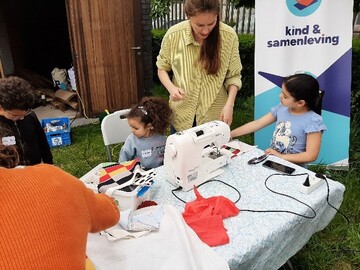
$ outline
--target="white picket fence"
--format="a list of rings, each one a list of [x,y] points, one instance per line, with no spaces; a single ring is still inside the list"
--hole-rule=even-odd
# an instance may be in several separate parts
[[[239,34],[254,34],[255,28],[255,9],[251,8],[242,8],[236,9],[233,4],[229,3],[225,0],[220,0],[222,9],[221,20],[226,23],[233,26],[234,30]],[[153,29],[167,29],[171,26],[177,23],[186,19],[186,15],[184,13],[183,6],[184,0],[180,0],[178,1],[174,1],[170,7],[170,11],[166,16],[161,18],[153,19],[152,24]]]

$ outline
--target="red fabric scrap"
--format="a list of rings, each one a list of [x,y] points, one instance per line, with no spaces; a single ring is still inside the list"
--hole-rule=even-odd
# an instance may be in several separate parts
[[[239,209],[235,206],[234,202],[223,196],[216,196],[208,198],[203,198],[198,191],[196,187],[194,187],[196,198],[193,202],[186,203],[185,208],[185,212],[182,214],[186,223],[191,227],[202,241],[210,246],[216,246],[229,243],[229,238],[226,232],[226,230],[223,224],[223,219],[228,217],[235,216],[239,213]]]
[[[144,208],[146,207],[158,205],[157,204],[155,201],[147,200],[145,201],[144,201],[136,208],[139,209]]]

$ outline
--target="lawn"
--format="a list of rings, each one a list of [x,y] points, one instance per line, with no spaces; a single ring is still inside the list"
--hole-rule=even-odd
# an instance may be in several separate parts
[[[350,167],[349,171],[330,171],[322,167],[314,166],[310,168],[313,171],[325,173],[330,178],[338,181],[345,185],[346,189],[344,195],[344,199],[340,209],[342,214],[338,213],[330,224],[322,231],[315,234],[303,249],[296,254],[291,260],[294,267],[298,270],[353,270],[360,269],[360,201],[359,197],[360,187],[359,152],[360,154],[359,139],[359,116],[352,118],[350,137],[351,144],[350,151]],[[82,176],[93,167],[106,160],[106,152],[103,143],[99,123],[72,128],[72,145],[53,149],[54,163],[66,171],[78,177]],[[253,98],[248,98],[244,100],[237,100],[234,115],[234,127],[253,119]],[[253,135],[248,135],[241,138],[245,143],[253,144]],[[113,149],[113,155],[115,161],[119,156],[120,144]],[[156,90],[152,93],[156,95],[162,95],[161,90]]]

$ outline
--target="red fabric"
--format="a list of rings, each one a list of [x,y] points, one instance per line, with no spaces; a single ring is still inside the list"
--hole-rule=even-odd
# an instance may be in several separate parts
[[[138,209],[144,208],[146,207],[153,206],[157,205],[157,203],[153,201],[149,200],[145,200],[147,201],[143,201],[137,208]]]
[[[235,216],[239,213],[239,210],[232,201],[227,198],[222,196],[218,196],[207,198],[203,198],[194,186],[194,190],[196,197],[195,201],[187,203],[183,215],[185,221],[196,233],[202,241],[210,246],[215,246],[229,243],[229,238],[226,232],[226,230],[223,224],[223,219],[228,217]]]

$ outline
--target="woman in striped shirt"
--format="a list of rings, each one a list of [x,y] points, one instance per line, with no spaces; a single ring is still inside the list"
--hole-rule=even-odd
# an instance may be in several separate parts
[[[242,66],[240,61],[238,36],[232,28],[221,22],[219,17],[220,5],[218,0],[186,0],[184,7],[188,20],[179,23],[170,28],[164,36],[159,54],[157,58],[158,75],[160,80],[170,94],[170,106],[173,112],[172,132],[184,130],[203,123],[214,120],[221,120],[231,125],[233,113],[233,107],[237,92],[241,87],[241,73]],[[172,74],[172,81],[169,74],[170,70]]]

